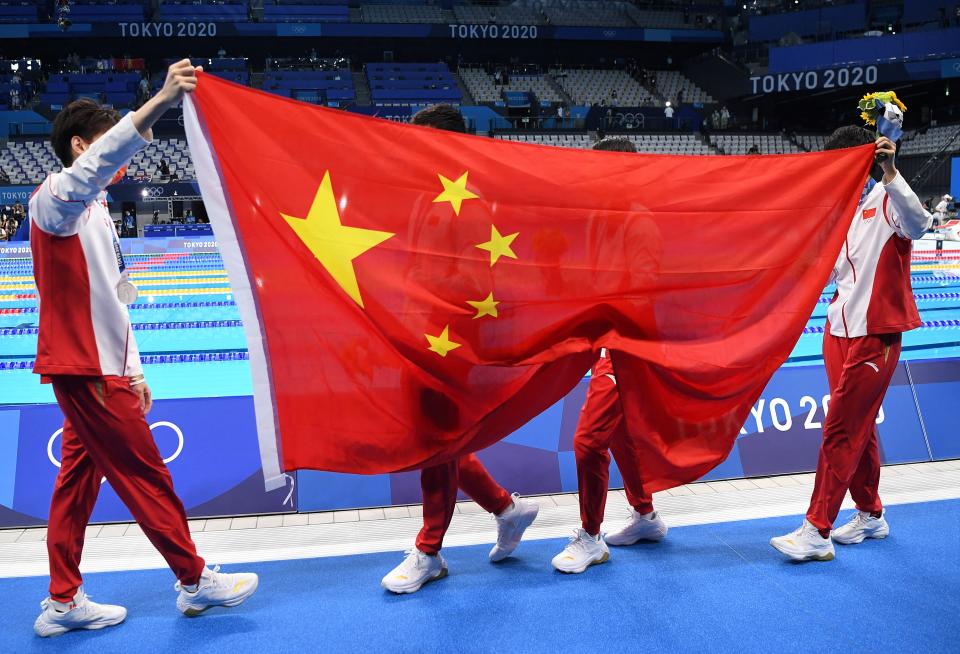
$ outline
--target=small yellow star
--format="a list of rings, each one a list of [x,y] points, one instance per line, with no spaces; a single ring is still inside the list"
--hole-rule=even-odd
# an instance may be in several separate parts
[[[500,234],[496,227],[491,225],[491,237],[490,241],[476,245],[476,247],[490,252],[490,265],[493,266],[501,256],[505,256],[515,259],[518,258],[510,246],[517,236],[519,232],[504,236]]]
[[[498,313],[497,306],[499,302],[493,299],[492,293],[489,293],[487,297],[483,300],[477,301],[467,301],[467,303],[476,309],[478,313],[473,317],[476,319],[488,315],[495,318],[498,317]]]
[[[461,346],[461,344],[454,342],[449,339],[449,325],[447,325],[438,336],[432,336],[428,334],[424,334],[430,345],[428,349],[444,357],[451,351]]]
[[[480,196],[478,196],[466,188],[468,172],[464,172],[455,182],[442,175],[438,174],[439,179],[444,189],[433,201],[433,203],[444,202],[450,202],[456,215],[459,215],[463,200],[476,199]]]

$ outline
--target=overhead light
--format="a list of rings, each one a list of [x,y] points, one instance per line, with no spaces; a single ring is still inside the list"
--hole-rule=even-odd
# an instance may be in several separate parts
[[[148,193],[146,189],[143,189],[141,192],[142,197],[147,197]]]

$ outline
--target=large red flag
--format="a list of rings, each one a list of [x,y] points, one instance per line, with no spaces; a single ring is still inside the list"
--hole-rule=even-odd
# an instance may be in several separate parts
[[[780,156],[671,156],[582,151],[523,144],[399,124],[291,101],[202,74],[197,90],[185,106],[187,133],[202,192],[247,330],[261,448],[269,488],[281,484],[281,471],[304,468],[371,474],[420,467],[491,445],[562,397],[580,380],[601,345],[613,349],[632,438],[650,491],[693,480],[724,459],[756,398],[800,335],[839,252],[872,158],[871,146],[837,152]]]

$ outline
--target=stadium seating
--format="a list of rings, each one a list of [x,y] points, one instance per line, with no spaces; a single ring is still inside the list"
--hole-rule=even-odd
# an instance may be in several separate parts
[[[436,6],[381,4],[373,4],[361,6],[362,17],[365,22],[376,23],[446,23],[441,9]]]
[[[246,22],[248,17],[248,9],[245,2],[229,1],[215,4],[211,3],[196,4],[194,0],[179,0],[173,3],[165,2],[159,6],[159,20],[175,22],[180,21],[209,22]]]
[[[960,126],[956,125],[947,125],[949,126],[932,127],[922,131],[909,131],[904,135],[900,151],[900,155],[931,154],[937,152],[947,143]],[[954,152],[960,152],[960,138],[954,142],[949,151]]]
[[[629,16],[627,8],[628,4],[624,2],[604,2],[581,0],[567,0],[569,1],[547,3],[544,11],[550,23],[555,25],[616,27],[632,27],[636,25]]]
[[[30,23],[37,22],[38,18],[38,3],[34,2],[20,1],[10,1],[0,2],[0,23]]]
[[[756,145],[761,154],[777,154],[801,152],[800,148],[782,135],[776,134],[720,133],[710,134],[710,142],[725,154],[746,154],[752,145]]]
[[[456,21],[460,23],[469,24],[527,25],[540,24],[544,22],[541,14],[531,8],[517,5],[507,6],[486,6],[482,7],[463,5],[457,5],[453,10]]]
[[[637,134],[619,135],[633,142],[639,152],[648,153],[673,154],[694,154],[701,155],[716,154],[715,150],[708,144],[702,141],[698,135],[690,133],[682,134]],[[547,145],[585,149],[592,148],[595,141],[586,133],[575,134],[569,133],[503,133],[496,136],[501,139],[515,141],[537,143]]]
[[[145,7],[148,3],[143,0],[86,0],[72,0],[69,16],[70,20],[75,23],[121,22],[132,22],[143,21],[145,17]]]
[[[503,91],[520,92],[531,92],[539,101],[560,102],[562,98],[546,78],[542,75],[508,75],[509,84],[499,86],[495,85],[493,76],[481,68],[465,67],[458,72],[476,102],[495,102],[503,100]]]
[[[280,5],[263,3],[263,22],[349,22],[349,8],[345,2],[341,4],[284,4]]]
[[[127,171],[127,177],[153,179],[160,175],[159,166],[160,160],[165,160],[169,166],[171,174],[175,174],[180,179],[190,180],[195,178],[195,171],[185,139],[177,138],[178,139],[155,140],[143,150],[134,156]]]
[[[683,90],[683,103],[700,103],[707,104],[715,101],[712,97],[693,82],[677,71],[656,71],[656,91],[666,99],[675,102],[681,89]]]
[[[98,72],[96,73],[71,73],[50,75],[45,89],[40,95],[40,101],[45,104],[62,105],[79,97],[91,97],[117,107],[127,107],[135,103],[137,86],[141,76],[135,72]]]
[[[507,133],[503,134],[498,134],[496,138],[518,142],[538,143],[538,144],[585,149],[592,147],[594,141],[585,133],[578,134],[562,133]]]
[[[822,134],[796,134],[795,139],[807,150],[812,152],[822,150],[827,136]]]
[[[401,63],[373,63],[365,66],[373,104],[381,106],[417,105],[444,102],[459,104],[463,98],[456,79],[444,63],[421,64]]]
[[[263,78],[263,89],[269,92],[307,102],[338,106],[344,102],[351,102],[356,98],[352,75],[349,69],[325,71],[310,70],[294,71],[268,71]]]
[[[39,184],[52,171],[59,170],[62,166],[48,141],[30,140],[32,141],[10,141],[0,153],[0,167],[10,180],[10,184]],[[156,178],[159,174],[159,163],[161,159],[166,160],[171,171],[181,179],[194,179],[195,173],[185,139],[159,139],[152,142],[132,159],[126,175],[131,178]]]
[[[623,70],[579,69],[553,69],[550,73],[576,104],[593,105],[603,101],[609,105],[624,106],[662,106],[661,102],[656,99],[638,82]],[[616,90],[616,98],[612,97]]]

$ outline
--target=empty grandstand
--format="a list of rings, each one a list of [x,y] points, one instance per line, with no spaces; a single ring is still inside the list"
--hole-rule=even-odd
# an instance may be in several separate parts
[[[549,72],[575,103],[587,105],[600,104],[627,106],[662,106],[662,102],[657,99],[625,70],[579,69],[553,69]]]
[[[506,73],[506,83],[499,83],[495,76],[478,67],[460,67],[459,74],[476,102],[501,102],[504,98],[504,92],[525,92],[533,94],[534,98],[540,101],[559,102],[564,100],[555,87],[553,82],[545,75],[530,73]]]
[[[781,134],[757,133],[716,133],[710,135],[710,142],[723,154],[739,155],[748,153],[754,145],[761,154],[780,154],[798,152],[802,151],[800,147]]]

